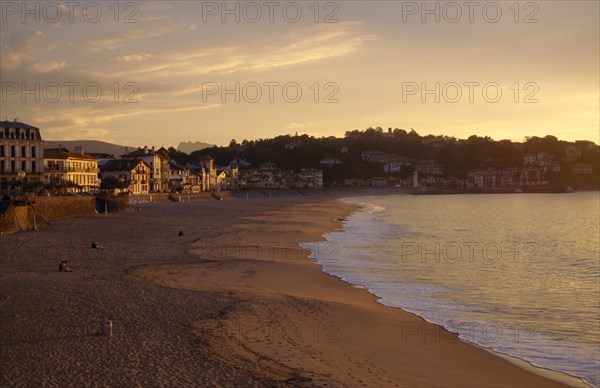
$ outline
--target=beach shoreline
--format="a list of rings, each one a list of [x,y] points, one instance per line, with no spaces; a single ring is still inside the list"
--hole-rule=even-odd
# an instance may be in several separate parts
[[[539,365],[532,361],[513,354],[503,352],[491,347],[472,341],[459,335],[459,331],[421,315],[416,311],[407,310],[400,305],[387,303],[383,301],[384,298],[368,287],[361,281],[355,282],[345,279],[342,273],[337,273],[331,269],[327,270],[320,264],[324,272],[356,288],[363,289],[376,297],[376,302],[384,306],[396,308],[418,317],[432,324],[437,325],[451,333],[457,335],[459,340],[464,342],[470,345],[484,350],[496,356],[504,359],[514,365],[518,367],[552,380],[562,383],[569,386],[580,387],[592,387],[595,385],[582,378],[564,371],[555,370],[543,365]],[[371,200],[382,196],[374,195],[366,196],[351,196],[339,198],[340,201],[359,206],[358,212],[378,213],[384,208],[371,204]],[[472,338],[473,333],[467,335]],[[405,193],[399,193],[396,195],[407,194]],[[327,240],[328,233],[324,236]]]
[[[322,254],[336,256],[321,235],[342,226],[340,221],[357,208],[330,197],[306,197],[143,204],[140,212],[86,216],[57,221],[52,227],[41,232],[2,235],[0,326],[2,330],[2,386],[90,383],[129,385],[159,383],[198,385],[238,385],[453,386],[560,386],[564,385],[512,364],[492,353],[456,339],[451,333],[412,314],[376,303],[375,296],[323,272],[321,266],[307,258],[309,251],[298,246],[299,242],[319,242]],[[115,320],[115,336],[109,339],[95,334],[98,324],[107,319]],[[69,257],[75,272],[68,274],[54,272],[56,257]],[[420,328],[449,340],[422,341],[419,334],[405,331]],[[107,246],[102,251],[89,251],[88,241],[99,241]],[[180,229],[186,234],[182,238],[175,235]]]

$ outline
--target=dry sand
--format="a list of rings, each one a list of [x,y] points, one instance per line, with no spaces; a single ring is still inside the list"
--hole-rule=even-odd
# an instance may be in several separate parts
[[[381,306],[372,295],[322,272],[296,244],[302,241],[321,241],[321,234],[342,226],[339,220],[349,214],[355,207],[331,199],[302,196],[194,201],[184,203],[160,202],[141,206],[142,211],[81,217],[60,221],[40,232],[0,235],[1,264],[0,269],[0,386],[80,385],[141,386],[361,386],[550,387],[562,385],[514,365],[494,354],[457,340],[454,335],[403,310]],[[102,321],[115,320],[113,338],[94,334]],[[319,242],[320,254],[332,260],[343,260],[329,243]],[[69,260],[74,273],[57,273],[58,262]],[[98,241],[106,247],[98,251],[90,248],[91,241]]]

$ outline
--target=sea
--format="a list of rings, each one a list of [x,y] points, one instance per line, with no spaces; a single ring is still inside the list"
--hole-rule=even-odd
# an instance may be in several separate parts
[[[356,286],[362,286],[378,297],[380,303],[414,313],[455,333],[463,340],[525,361],[535,366],[565,373],[578,378],[590,386],[600,387],[600,192],[578,192],[562,194],[399,195],[347,198],[342,201],[362,206],[346,219],[341,230],[323,235],[327,241],[301,244],[311,250],[312,259],[323,266],[324,271]]]

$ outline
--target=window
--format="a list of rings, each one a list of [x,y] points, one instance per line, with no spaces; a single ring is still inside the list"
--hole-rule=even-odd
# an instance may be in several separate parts
[[[31,148],[31,157],[35,158],[36,156],[36,148],[37,147],[33,146]]]
[[[8,172],[16,172],[16,165],[15,161],[11,161],[11,170]]]
[[[16,154],[15,147],[13,144],[11,147],[11,157],[16,157]]]
[[[5,155],[5,147],[2,145],[0,145],[0,157],[4,157]]]
[[[25,146],[21,146],[21,157],[26,157],[26,148]]]
[[[0,161],[0,173],[4,173],[5,171],[5,161]]]
[[[22,161],[21,164],[21,169],[22,171],[26,171],[26,161]]]
[[[32,173],[36,173],[37,172],[36,169],[36,163],[37,162],[33,161],[31,163],[31,171]]]

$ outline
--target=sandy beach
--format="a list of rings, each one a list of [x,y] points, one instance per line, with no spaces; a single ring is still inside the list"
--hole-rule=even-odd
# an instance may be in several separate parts
[[[307,258],[308,251],[297,247],[299,242],[315,241],[321,255],[329,260],[342,260],[335,247],[322,240],[322,234],[342,227],[341,220],[357,208],[327,196],[228,198],[220,202],[208,199],[178,203],[166,201],[139,205],[139,211],[61,219],[42,231],[0,235],[0,347],[1,386],[58,386],[81,385],[123,386],[229,386],[542,387],[565,386],[489,352],[458,340],[455,335],[412,314],[376,303],[374,296],[325,273]],[[114,336],[108,337],[96,334],[102,322],[114,320]],[[74,272],[65,274],[57,271],[59,261],[68,260]],[[90,249],[91,241],[100,241],[104,249]]]

